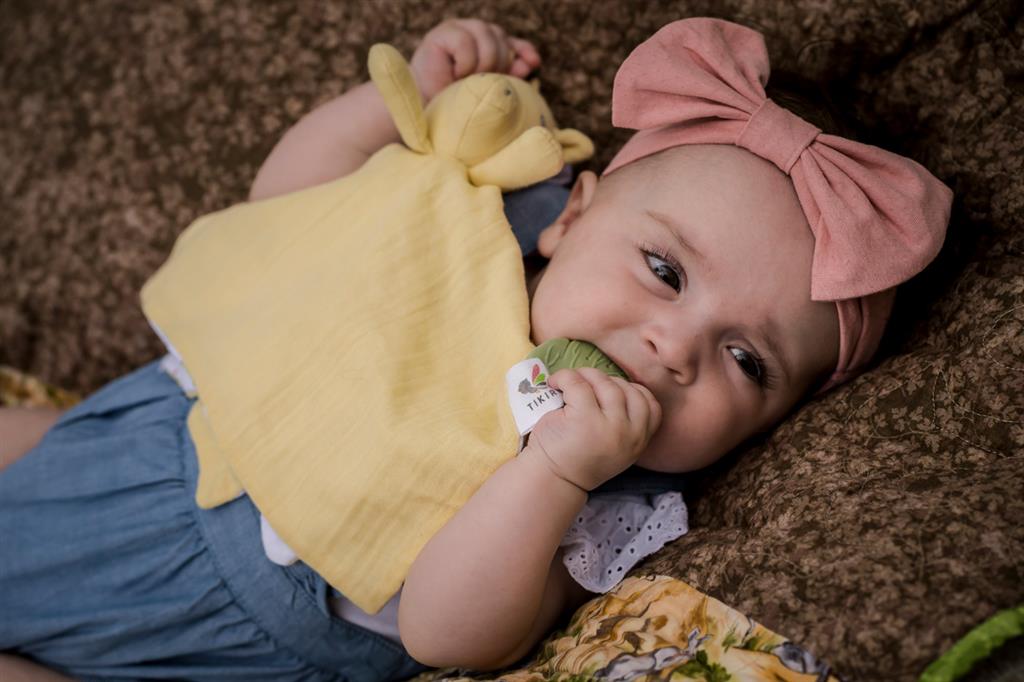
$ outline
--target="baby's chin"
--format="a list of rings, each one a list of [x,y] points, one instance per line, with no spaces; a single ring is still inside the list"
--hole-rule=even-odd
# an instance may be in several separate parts
[[[636,465],[656,472],[677,474],[695,471],[710,465],[726,454],[712,452],[706,445],[702,448],[700,443],[679,443],[678,435],[674,436],[658,430],[644,451],[636,461]]]

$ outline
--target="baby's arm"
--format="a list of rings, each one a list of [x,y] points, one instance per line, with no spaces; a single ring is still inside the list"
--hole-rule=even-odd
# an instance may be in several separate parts
[[[0,653],[0,679],[4,682],[73,682],[72,678],[67,677],[24,658],[10,654]]]
[[[503,666],[520,658],[556,620],[566,605],[579,603],[586,597],[581,588],[571,592],[572,581],[555,555],[561,538],[587,499],[585,491],[555,476],[538,459],[522,455],[499,468],[420,553],[406,579],[400,600],[399,627],[403,643],[415,659],[435,667],[457,666],[483,670]]]
[[[634,463],[660,422],[660,407],[647,389],[592,369],[558,371],[548,382],[563,391],[566,407],[544,416],[531,435],[529,444],[518,457],[501,466],[419,554],[404,584],[399,608],[399,624],[402,641],[413,657],[428,665],[491,669],[515,662],[534,646],[567,607],[576,608],[588,594],[570,578],[557,552],[560,541],[586,500],[587,492]]]
[[[258,200],[308,187],[344,176],[358,168],[381,147],[399,140],[398,133],[379,93],[372,82],[366,82],[313,110],[287,131],[260,168],[250,191],[250,200]],[[529,41],[507,36],[501,27],[475,19],[448,19],[427,33],[411,59],[410,66],[426,103],[448,84],[473,73],[495,71],[522,77],[538,66],[541,58]]]

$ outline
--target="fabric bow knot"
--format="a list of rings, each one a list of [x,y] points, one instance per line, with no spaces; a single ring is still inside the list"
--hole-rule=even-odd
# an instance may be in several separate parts
[[[613,93],[613,125],[638,130],[604,170],[605,175],[632,161],[681,144],[734,144],[773,163],[790,177],[815,239],[811,276],[811,299],[838,302],[841,344],[839,365],[828,386],[836,384],[866,362],[876,349],[895,294],[892,288],[921,271],[936,255],[943,244],[953,192],[916,161],[879,148],[826,133],[766,97],[765,90],[771,68],[763,36],[754,30],[720,19],[692,18],[669,23],[632,52],[617,72]]]

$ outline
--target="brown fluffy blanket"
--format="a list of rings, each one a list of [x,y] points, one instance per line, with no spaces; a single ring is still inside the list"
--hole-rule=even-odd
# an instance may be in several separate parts
[[[793,2],[746,0],[651,2],[575,0],[441,0],[68,2],[5,0],[0,9],[0,360],[68,388],[86,392],[156,356],[162,349],[139,312],[136,292],[192,218],[243,199],[259,164],[285,129],[304,112],[365,78],[365,52],[374,41],[390,41],[409,54],[417,38],[444,16],[482,16],[536,42],[545,57],[541,76],[560,121],[589,132],[599,144],[598,168],[624,137],[609,127],[609,96],[615,69],[630,48],[669,20],[697,14],[725,17],[765,31],[774,63],[824,80],[843,97],[870,140],[916,157],[956,190],[958,202],[941,260],[902,295],[887,356],[876,370],[806,407],[769,437],[713,468],[690,498],[694,529],[637,570],[676,576],[805,645],[850,679],[910,679],[973,625],[1002,608],[1024,602],[1024,152],[1024,8],[1014,0],[797,0]]]

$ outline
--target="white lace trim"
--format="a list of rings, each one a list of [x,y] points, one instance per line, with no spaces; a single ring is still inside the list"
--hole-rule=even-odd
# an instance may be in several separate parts
[[[688,531],[687,510],[681,493],[673,491],[654,495],[631,493],[620,493],[591,496],[562,540],[563,561],[571,576],[582,586],[591,592],[602,593],[609,591],[642,559]]]

